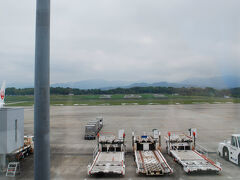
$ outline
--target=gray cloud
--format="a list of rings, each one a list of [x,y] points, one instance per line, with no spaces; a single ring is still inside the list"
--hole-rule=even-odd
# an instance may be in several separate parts
[[[233,0],[192,1],[188,0],[158,1],[143,1],[103,0],[83,1],[73,0],[69,1],[59,0],[51,0],[51,82],[58,82],[75,81],[94,78],[100,78],[108,80],[147,81],[178,81],[194,77],[207,77],[225,74],[239,75],[240,61],[240,14],[239,10],[240,2]],[[19,82],[33,81],[35,21],[35,1],[23,0],[7,0],[0,6],[0,52],[1,64],[0,79]]]

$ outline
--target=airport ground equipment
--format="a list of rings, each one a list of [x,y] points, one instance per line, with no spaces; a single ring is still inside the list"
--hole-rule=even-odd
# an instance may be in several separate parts
[[[85,126],[85,134],[84,139],[87,140],[91,140],[95,139],[98,132],[97,124],[88,124],[86,125]]]
[[[34,151],[34,136],[30,135],[26,136],[24,136],[24,144],[26,145],[30,145],[31,147],[31,153],[35,152]]]
[[[15,177],[15,176],[20,174],[20,163],[18,162],[11,162],[8,164],[7,173],[6,171],[6,176],[11,177]]]
[[[193,129],[189,129],[189,135],[186,133],[174,133],[168,132],[168,136],[165,136],[167,150],[168,154],[172,156],[176,162],[177,162],[182,165],[184,170],[186,173],[203,172],[207,173],[209,172],[213,172],[217,173],[221,171],[220,163],[216,163],[211,160],[199,151],[197,149],[196,142],[197,134],[196,129],[191,128]]]
[[[85,134],[84,138],[85,140],[89,140],[96,139],[96,135],[99,133],[103,126],[103,118],[101,117],[97,117],[96,120],[93,120],[89,121],[87,125],[85,125]]]
[[[16,108],[2,107],[4,108],[0,108],[0,172],[5,172],[7,168],[8,162],[8,155],[10,154],[24,145],[24,109],[22,108]]]
[[[125,134],[124,130],[119,130],[118,134],[118,138],[111,133],[104,133],[101,135],[98,134],[97,139],[97,146],[94,151],[93,156],[93,160],[92,164],[88,165],[88,175],[107,174],[125,175]]]
[[[103,125],[103,117],[102,116],[98,116],[96,119],[98,122],[99,120],[100,129],[102,129]]]
[[[240,166],[240,134],[234,134],[231,136],[231,140],[226,140],[223,142],[219,143],[218,150],[218,154],[225,159],[230,161]]]
[[[101,128],[100,127],[100,122],[96,120],[92,120],[88,122],[88,125],[96,124],[96,128],[97,132],[99,132]]]
[[[168,164],[166,160],[163,156],[160,150],[161,150],[161,135],[159,131],[155,129],[154,129],[152,133],[150,134],[144,133],[144,135],[140,136],[135,136],[134,131],[132,134],[132,143],[134,155],[135,160],[137,168],[136,169],[136,173],[138,174],[151,175],[149,176],[156,175],[164,175],[173,173],[172,169]]]
[[[20,161],[22,159],[23,159],[31,154],[33,154],[34,150],[34,137],[32,136],[24,136],[24,145],[10,154],[9,155],[11,159],[11,156],[14,160],[15,162],[15,160]]]

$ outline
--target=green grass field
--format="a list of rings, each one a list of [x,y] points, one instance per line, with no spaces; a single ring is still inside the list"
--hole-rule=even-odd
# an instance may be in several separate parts
[[[100,98],[99,99],[100,95],[76,95],[72,96],[68,95],[51,95],[50,100],[50,104],[53,105],[57,106],[62,105],[67,106],[71,106],[75,105],[76,106],[87,105],[91,106],[100,105],[106,106],[107,105],[131,105],[136,104],[140,105],[159,104],[198,104],[207,103],[211,104],[226,103],[240,103],[240,99],[236,99],[230,98],[229,99],[214,97],[192,96],[172,96],[166,95],[165,97],[157,98],[152,94],[140,94],[142,98],[130,99],[125,99],[123,94],[115,94],[117,95],[112,95],[112,97],[108,99],[104,99]],[[34,103],[34,96],[7,96],[6,99],[6,105],[9,106],[32,106]]]

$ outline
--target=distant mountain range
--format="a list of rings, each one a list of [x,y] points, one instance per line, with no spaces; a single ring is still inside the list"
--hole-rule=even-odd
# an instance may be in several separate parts
[[[212,87],[218,89],[224,89],[229,88],[240,87],[240,77],[232,76],[218,76],[220,77],[204,78],[196,78],[188,79],[178,83],[163,82],[147,83],[144,82],[140,83],[134,83],[123,81],[108,81],[100,79],[87,80],[83,81],[75,82],[59,83],[50,85],[53,87],[66,87],[84,89],[101,89],[105,90],[110,89],[121,87],[121,88],[142,87],[146,87],[150,86],[157,87],[159,86],[164,87],[173,87],[177,88],[184,87]]]
[[[177,88],[184,87],[212,87],[218,89],[224,89],[231,88],[240,87],[240,77],[234,76],[218,76],[220,77],[204,78],[193,78],[189,79],[179,82],[174,83],[170,82],[158,82],[152,83],[140,82],[134,83],[136,82],[120,81],[109,81],[101,79],[94,79],[75,82],[71,82],[61,83],[51,84],[51,87],[66,87],[84,89],[104,89],[102,90],[112,89],[120,87],[121,88],[142,87],[146,87],[151,86],[155,87],[159,86],[164,87],[173,87]],[[29,87],[33,87],[33,84],[27,83],[29,84],[19,83],[7,83],[7,87],[15,87],[20,88]]]
[[[72,88],[87,89],[99,89],[108,88],[123,87],[128,85],[132,83],[124,81],[108,81],[101,79],[90,79],[92,80],[87,80],[76,82],[71,82],[61,83],[51,84],[51,87],[68,87]]]
[[[126,86],[126,88],[137,87],[150,87],[148,86],[157,87],[173,87],[177,88],[184,87],[190,87],[190,86],[186,84],[176,83],[163,82],[165,81],[161,82],[149,83],[135,83],[131,84],[128,86]]]
[[[31,83],[19,82],[10,82],[6,81],[6,87],[10,87],[21,88],[33,88],[34,84],[35,83],[29,82]]]
[[[190,87],[187,85],[185,85],[177,83],[159,82],[155,83],[143,83],[145,82],[139,83],[134,83],[122,81],[108,81],[100,79],[95,79],[93,80],[88,80],[76,82],[72,82],[62,83],[52,84],[51,87],[66,87],[84,89],[100,89],[105,90],[117,88],[123,88],[142,87],[146,87],[151,86],[155,87],[159,86],[166,87],[181,87],[185,86],[186,87]]]
[[[196,87],[212,87],[218,89],[222,89],[231,88],[240,87],[240,77],[234,76],[218,76],[220,77],[204,78],[194,78],[182,81],[181,84],[185,84],[190,85]]]

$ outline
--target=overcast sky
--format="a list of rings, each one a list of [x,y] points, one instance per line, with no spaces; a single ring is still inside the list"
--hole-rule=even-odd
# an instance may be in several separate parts
[[[107,80],[138,81],[166,81],[175,82],[194,77],[209,77],[223,75],[239,75],[240,63],[240,0],[203,0],[199,1],[187,0],[147,0],[143,1],[139,0],[93,0],[89,1],[73,0],[51,0],[51,83],[86,80],[99,78]],[[36,4],[34,0],[9,0],[1,2],[0,8],[0,56],[1,62],[0,81],[5,80],[9,82],[33,82],[34,76],[35,15]]]

